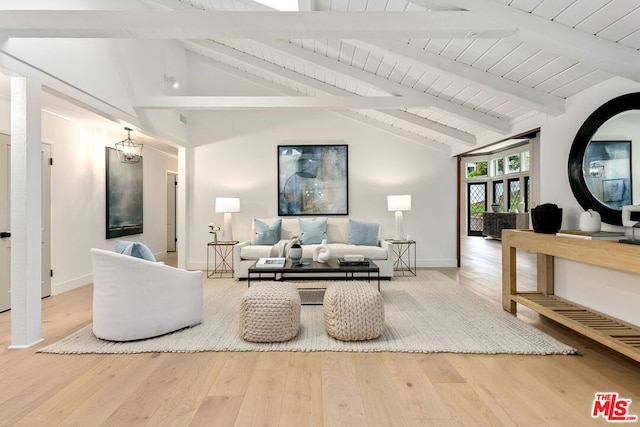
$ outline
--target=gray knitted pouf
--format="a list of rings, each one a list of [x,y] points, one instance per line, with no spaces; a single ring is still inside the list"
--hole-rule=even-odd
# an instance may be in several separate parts
[[[297,335],[300,324],[300,314],[301,304],[299,292],[291,282],[258,282],[253,284],[247,290],[241,299],[240,320],[240,335],[244,340],[252,342],[277,342],[288,341]]]
[[[345,282],[332,282],[327,288],[324,298],[324,320],[327,333],[334,338],[343,341],[356,341],[373,339],[379,337],[384,329],[384,309],[381,294],[366,282],[347,281]]]

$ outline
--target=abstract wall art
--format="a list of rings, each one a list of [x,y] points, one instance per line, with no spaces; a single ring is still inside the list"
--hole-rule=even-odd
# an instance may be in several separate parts
[[[120,163],[116,149],[106,147],[106,239],[123,236],[143,233],[143,159],[138,163]]]
[[[348,215],[348,148],[347,144],[323,145],[278,145],[278,216],[307,215]]]

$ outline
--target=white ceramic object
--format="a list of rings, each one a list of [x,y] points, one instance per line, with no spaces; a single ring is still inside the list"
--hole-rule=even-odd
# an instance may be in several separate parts
[[[520,213],[524,213],[525,211],[525,203],[523,202],[519,202],[518,205],[518,212]]]
[[[332,253],[330,248],[326,239],[324,239],[321,244],[314,249],[314,255],[313,257],[315,261],[322,263],[327,263],[331,259]]]
[[[579,227],[581,231],[590,232],[599,232],[601,229],[601,217],[599,213],[590,209],[589,209],[580,215]]]

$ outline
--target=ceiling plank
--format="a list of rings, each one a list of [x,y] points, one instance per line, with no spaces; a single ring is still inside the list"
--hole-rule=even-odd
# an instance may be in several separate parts
[[[464,82],[470,86],[481,88],[505,99],[554,116],[560,115],[566,112],[565,100],[538,90],[484,71],[454,60],[419,48],[403,42],[391,40],[382,40],[368,41],[354,40],[350,42],[362,47],[373,50],[383,50],[388,58],[394,57],[404,61],[409,61],[420,67],[433,70],[440,74],[445,73],[452,76],[458,81]]]
[[[519,30],[512,36],[522,41],[558,55],[568,57],[612,74],[628,78],[640,83],[640,73],[638,65],[640,61],[640,51],[631,48],[620,43],[610,41],[533,14],[524,12],[498,1],[484,0],[442,0],[446,3],[471,11],[483,16],[516,26]],[[420,5],[429,2],[424,0],[409,0],[413,3]]]
[[[465,119],[470,120],[486,128],[502,133],[509,133],[512,125],[507,121],[494,117],[435,96],[392,81],[385,78],[318,54],[285,41],[275,40],[266,42],[255,41],[281,52],[309,62],[328,71],[341,74],[349,78],[358,80],[366,84],[390,94],[414,97],[420,96],[424,98],[425,105],[437,108]]]
[[[97,38],[196,39],[219,38],[283,38],[287,39],[304,38],[332,39],[347,38],[445,38],[487,37],[494,38],[508,37],[514,33],[514,28],[468,11],[437,11],[420,13],[404,12],[290,12],[264,11],[240,12],[236,11],[166,10],[89,11],[83,10],[3,10],[0,16],[0,37],[31,38]]]

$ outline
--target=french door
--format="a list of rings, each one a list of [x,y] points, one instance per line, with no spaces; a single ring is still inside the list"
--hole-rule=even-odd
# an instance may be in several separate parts
[[[477,183],[467,183],[467,207],[468,205],[467,220],[468,227],[467,236],[483,236],[483,217],[484,213],[487,209],[487,182],[479,182]]]

